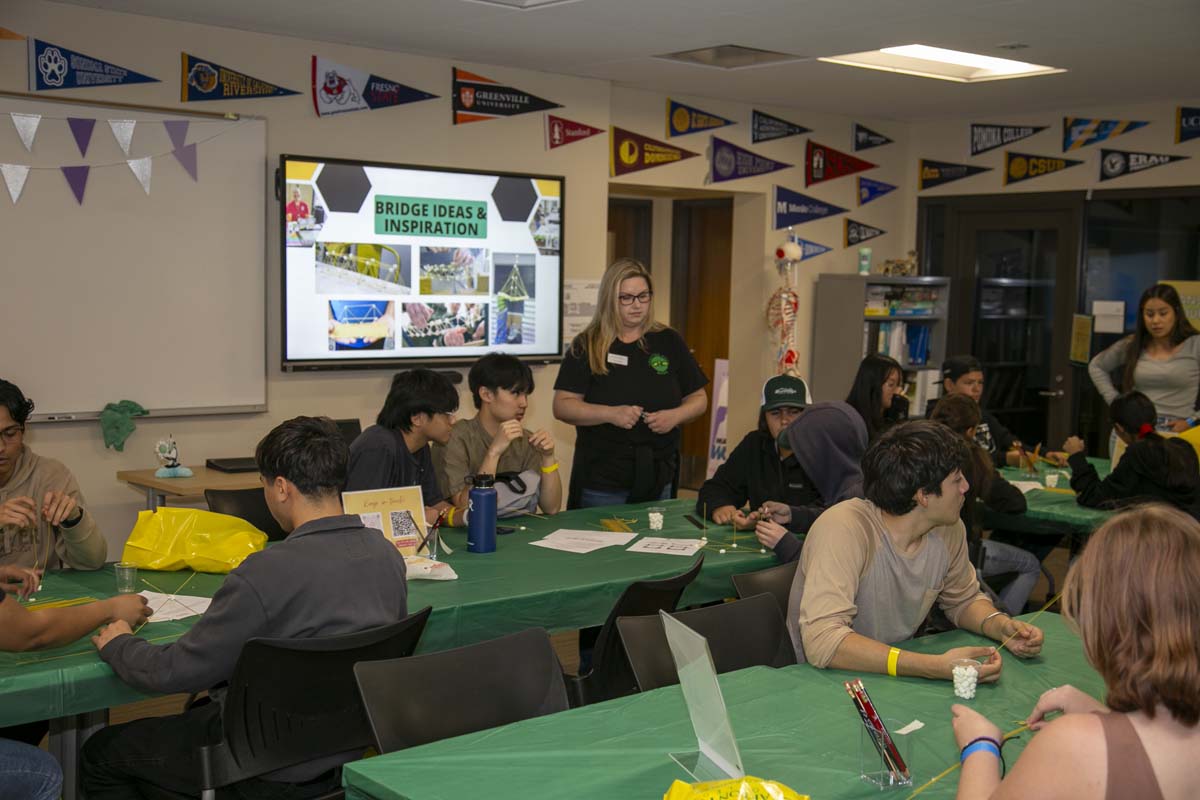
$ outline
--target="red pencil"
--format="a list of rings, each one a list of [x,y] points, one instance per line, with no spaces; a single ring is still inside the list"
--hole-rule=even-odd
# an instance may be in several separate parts
[[[902,775],[906,780],[910,777],[910,773],[895,744],[887,730],[860,678],[854,682],[856,691],[860,693],[860,698],[870,718],[879,731],[887,748]]]

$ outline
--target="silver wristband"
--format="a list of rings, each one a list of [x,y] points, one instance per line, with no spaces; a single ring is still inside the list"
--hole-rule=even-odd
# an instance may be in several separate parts
[[[980,624],[980,633],[986,636],[984,629],[985,623],[994,617],[1001,615],[1009,616],[1006,611],[997,610],[984,617]]]

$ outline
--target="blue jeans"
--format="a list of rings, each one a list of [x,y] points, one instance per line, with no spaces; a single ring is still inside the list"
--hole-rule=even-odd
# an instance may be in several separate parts
[[[1017,577],[999,592],[999,597],[1007,613],[1012,617],[1022,613],[1030,595],[1040,576],[1040,562],[1033,554],[1019,547],[985,538],[982,543],[984,554],[982,576],[986,577],[1009,573],[1017,573]]]
[[[21,798],[29,800],[56,800],[60,796],[63,779],[61,768],[51,755],[33,746],[0,738],[0,798]]]
[[[583,488],[580,495],[580,508],[585,508],[601,506],[626,505],[631,491],[626,490],[604,490]],[[667,485],[658,499],[665,500],[671,497],[672,485]]]

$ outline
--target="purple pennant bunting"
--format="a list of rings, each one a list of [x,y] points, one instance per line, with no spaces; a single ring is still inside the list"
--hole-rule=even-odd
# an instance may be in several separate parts
[[[185,120],[165,120],[163,124],[170,139],[173,147],[177,150],[184,147],[189,125],[189,121]]]
[[[77,144],[81,157],[85,157],[90,143],[96,120],[91,118],[84,118],[68,117],[68,121],[71,132]]]
[[[198,181],[197,144],[191,144],[174,150],[173,154],[188,173],[194,181]]]
[[[67,167],[65,166],[60,168],[79,204],[82,204],[85,190],[90,168],[89,166],[73,166]]]

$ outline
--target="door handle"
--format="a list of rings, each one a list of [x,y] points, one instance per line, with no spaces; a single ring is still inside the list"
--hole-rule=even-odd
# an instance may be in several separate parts
[[[1037,393],[1041,396],[1053,398],[1061,397],[1065,395],[1065,390],[1054,390],[1052,391],[1040,391]]]

